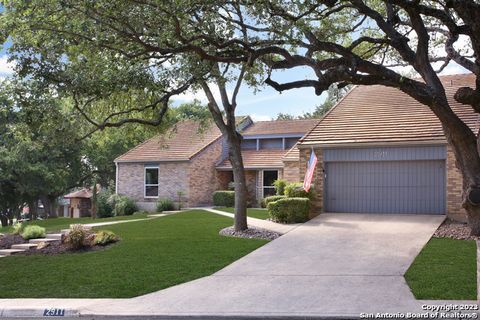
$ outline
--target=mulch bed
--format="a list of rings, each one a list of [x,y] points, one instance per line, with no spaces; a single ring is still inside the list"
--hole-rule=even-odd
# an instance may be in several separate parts
[[[250,227],[246,230],[242,231],[235,231],[233,226],[229,227],[220,230],[219,234],[225,236],[244,238],[254,239],[258,239],[273,240],[281,236],[281,234],[276,232],[270,231],[265,229],[255,228]]]
[[[466,223],[462,223],[458,222],[448,219],[446,219],[440,227],[436,231],[433,236],[437,238],[449,238],[461,240],[480,240],[480,237],[470,235],[470,229]]]
[[[46,247],[39,249],[33,249],[22,252],[15,255],[28,255],[26,256],[35,255],[55,255],[67,253],[81,253],[97,251],[103,250],[113,245],[114,243],[104,246],[87,246],[80,249],[76,250],[71,249],[70,247],[59,241],[49,242]]]
[[[24,240],[20,235],[9,234],[5,234],[2,236],[0,236],[0,249],[10,249],[12,245],[17,244],[27,243],[29,241]]]
[[[116,243],[112,243],[104,246],[86,246],[80,249],[76,250],[71,249],[67,244],[63,243],[59,240],[60,241],[47,242],[44,247],[40,248],[33,248],[24,252],[17,253],[16,255],[54,255],[66,253],[80,253],[103,250],[115,244]],[[20,235],[9,234],[5,234],[0,236],[0,249],[10,249],[12,245],[17,244],[28,243],[28,241],[23,239]]]

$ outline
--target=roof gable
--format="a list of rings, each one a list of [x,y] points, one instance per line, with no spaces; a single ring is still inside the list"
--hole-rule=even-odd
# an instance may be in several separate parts
[[[196,154],[221,137],[221,133],[215,124],[211,121],[206,124],[197,121],[189,120],[178,123],[164,134],[152,138],[137,146],[115,159],[115,162],[133,162],[166,161],[188,161]]]

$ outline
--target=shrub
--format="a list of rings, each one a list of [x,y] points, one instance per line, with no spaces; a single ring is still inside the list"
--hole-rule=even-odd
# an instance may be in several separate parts
[[[276,201],[270,202],[267,207],[271,220],[282,223],[295,223],[304,222],[308,220],[310,208],[310,200],[306,198],[284,198]]]
[[[266,208],[268,204],[268,203],[282,199],[286,198],[286,196],[284,195],[278,195],[274,196],[269,196],[262,199],[261,204],[262,208]]]
[[[75,250],[79,249],[87,245],[87,235],[88,237],[87,230],[80,224],[74,224],[76,225],[72,225],[65,239],[65,243]]]
[[[175,209],[174,203],[171,199],[165,198],[163,199],[161,199],[157,202],[156,207],[157,212],[170,211]]]
[[[93,243],[96,245],[100,245],[103,246],[118,241],[118,237],[112,232],[111,231],[101,230],[96,233]]]
[[[22,233],[24,228],[23,229],[24,225],[21,223],[17,222],[17,223],[13,225],[13,234],[17,235]]]
[[[114,210],[109,200],[111,196],[111,193],[107,191],[101,191],[97,196],[97,200],[96,204],[97,210],[97,217],[100,218],[113,217],[114,215]]]
[[[115,194],[111,196],[110,196],[108,201],[113,208],[113,213],[114,211],[115,216],[127,215],[131,215],[138,210],[134,200],[130,198],[127,196]]]
[[[312,192],[313,188],[311,188],[307,193],[303,188],[303,183],[297,182],[299,183],[290,183],[286,185],[285,190],[285,195],[289,198],[306,198],[311,199],[313,193]]]
[[[274,183],[273,182],[276,191],[276,195],[278,196],[285,195],[285,188],[287,184],[287,181],[283,179],[277,179],[279,180],[275,180]]]
[[[44,238],[46,234],[46,229],[42,227],[35,225],[28,225],[30,226],[26,226],[21,234],[22,238],[24,238],[26,240],[40,238]]]
[[[234,207],[235,201],[235,192],[233,191],[221,190],[223,191],[217,191],[213,193],[213,200],[214,206],[225,207]]]

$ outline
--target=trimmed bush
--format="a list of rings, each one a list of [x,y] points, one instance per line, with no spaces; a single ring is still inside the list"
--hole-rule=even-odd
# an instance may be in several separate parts
[[[279,200],[280,199],[284,199],[287,197],[284,195],[277,195],[273,196],[270,196],[263,198],[261,202],[261,206],[262,208],[266,208],[268,204],[268,203]]]
[[[268,211],[271,219],[276,222],[285,223],[298,223],[307,221],[309,217],[310,205],[310,200],[307,198],[284,198],[276,201],[270,202],[267,206]]]
[[[275,180],[274,183],[273,182],[276,191],[276,195],[279,196],[285,195],[285,188],[287,184],[287,181],[283,179],[277,179],[279,180]]]
[[[157,212],[170,211],[175,209],[174,203],[171,199],[165,198],[159,200],[156,205],[156,210]]]
[[[23,229],[23,224],[18,222],[13,225],[13,232],[12,232],[13,234],[18,235],[22,233],[24,228]]]
[[[44,238],[46,234],[46,229],[42,227],[35,225],[28,225],[30,226],[26,226],[21,234],[22,238],[26,239],[25,240],[41,238]]]
[[[104,246],[111,243],[118,241],[118,237],[113,232],[104,230],[102,230],[97,232],[93,241],[94,245],[99,245]]]
[[[313,193],[312,192],[313,188],[311,188],[307,193],[303,188],[303,183],[298,182],[296,183],[290,183],[286,185],[285,190],[285,195],[289,198],[306,198],[311,199]]]
[[[110,205],[112,205],[114,214],[116,216],[127,215],[131,215],[137,211],[137,207],[134,200],[130,198],[127,196],[116,194],[112,194],[114,195],[110,196],[109,201]]]
[[[233,191],[229,191],[225,190],[223,191],[217,191],[213,193],[213,202],[214,206],[223,207],[234,207],[235,203],[235,192]]]
[[[74,224],[76,225],[72,225],[65,239],[65,243],[71,247],[72,249],[77,250],[87,245],[87,235],[88,237],[87,230],[80,224]]]
[[[100,218],[113,217],[114,215],[114,211],[113,207],[110,202],[109,199],[111,197],[111,193],[107,191],[102,191],[98,193],[96,200],[97,213],[97,217]]]

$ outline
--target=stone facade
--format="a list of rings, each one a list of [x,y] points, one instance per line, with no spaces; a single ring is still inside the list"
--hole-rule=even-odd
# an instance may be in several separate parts
[[[258,204],[257,189],[257,175],[258,175],[257,171],[251,170],[246,170],[245,174],[246,178],[247,192],[247,206],[255,206]]]
[[[219,140],[210,145],[190,160],[190,173],[188,178],[189,184],[189,206],[197,206],[212,205],[214,191],[218,190],[215,181],[217,181],[215,165],[219,162],[222,155],[222,142],[220,138]]]
[[[449,145],[447,148],[447,161],[446,165],[447,169],[447,212],[449,217],[455,220],[466,222],[466,212],[462,205],[462,193],[463,179],[461,173],[456,166],[455,156],[451,147]]]
[[[284,161],[283,178],[289,182],[296,182],[300,181],[300,174],[299,161]]]
[[[462,206],[462,176],[455,163],[455,157],[451,148],[447,146],[447,159],[446,164],[447,176],[447,215],[451,218],[458,221],[466,221],[466,213]],[[315,216],[323,212],[323,188],[324,180],[323,173],[324,166],[322,149],[314,149],[319,161],[315,170],[313,181],[314,198],[312,202],[312,210],[311,217]],[[300,149],[299,174],[299,180],[302,181],[305,174],[308,160],[310,157],[311,149]]]
[[[324,181],[323,176],[324,169],[323,154],[323,149],[314,149],[315,153],[317,157],[318,161],[317,165],[315,169],[314,174],[312,181],[313,197],[312,201],[310,215],[310,219],[318,215],[323,212],[323,185]],[[309,161],[312,150],[310,149],[300,149],[299,172],[299,181],[303,181],[306,172],[308,160]]]

